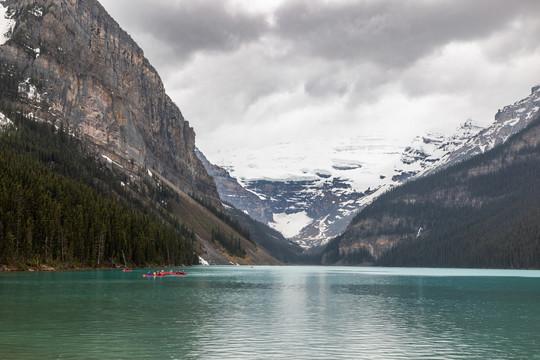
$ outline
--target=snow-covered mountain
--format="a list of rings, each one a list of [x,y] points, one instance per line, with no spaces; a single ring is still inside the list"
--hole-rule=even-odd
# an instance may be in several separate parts
[[[254,150],[242,148],[212,154],[211,161],[218,165],[218,171],[209,170],[210,162],[205,163],[206,168],[216,180],[221,197],[260,221],[270,225],[303,247],[322,245],[343,231],[357,211],[390,188],[420,176],[428,174],[490,149],[525,127],[538,113],[540,102],[540,86],[534,86],[529,97],[499,110],[492,125],[484,129],[476,125],[469,119],[451,135],[431,134],[416,137],[409,145],[383,138],[361,137],[340,140],[332,144],[314,142],[286,143]]]
[[[459,126],[455,133],[450,136],[446,137],[440,133],[430,134],[423,136],[417,136],[409,146],[405,148],[401,158],[401,163],[396,165],[392,179],[394,181],[401,183],[408,180],[413,177],[432,171],[448,161],[449,156],[453,154],[471,139],[480,132],[483,128],[473,123],[469,118],[466,122]]]
[[[510,137],[528,126],[531,121],[538,116],[540,107],[540,84],[531,88],[531,94],[527,97],[510,105],[505,106],[502,110],[500,108],[495,116],[495,120],[492,125],[481,131],[460,147],[439,161],[434,168],[424,172],[422,175],[430,173],[443,167],[447,167],[478,154],[489,150],[496,146],[505,142]]]
[[[418,138],[409,146],[396,140],[371,137],[358,137],[350,139],[342,139],[330,146],[316,142],[286,143],[254,150],[239,148],[218,154],[213,160],[221,166],[216,167],[199,154],[207,170],[215,179],[222,199],[243,210],[256,219],[271,226],[288,238],[304,247],[323,245],[331,238],[340,234],[346,227],[356,212],[386,190],[405,181],[428,166],[445,150],[450,150],[469,139],[467,135],[478,129],[469,120],[453,136],[446,138],[442,135],[428,135]]]
[[[532,87],[530,96],[498,110],[495,120],[490,126],[483,129],[474,125],[470,119],[460,127],[455,134],[445,141],[440,141],[441,135],[434,135],[426,137],[417,137],[411,146],[406,149],[402,161],[403,165],[396,168],[395,180],[402,181],[410,178],[427,175],[489,150],[496,146],[505,142],[510,137],[525,128],[538,114],[540,107],[540,85]]]
[[[254,150],[238,148],[230,151],[215,154],[211,160],[227,171],[226,175],[218,171],[213,171],[206,165],[208,172],[215,177],[222,199],[243,210],[258,220],[267,223],[287,237],[305,247],[324,244],[327,240],[343,231],[354,214],[363,204],[367,196],[383,189],[391,178],[395,162],[399,161],[404,144],[379,138],[361,137],[344,140],[340,140],[331,145],[314,142],[286,143]],[[232,193],[227,190],[237,187],[228,183],[229,176],[235,179],[250,193],[257,195],[258,200],[254,201],[248,194]],[[260,202],[271,210],[271,218],[261,216]],[[223,186],[224,181],[230,185]]]

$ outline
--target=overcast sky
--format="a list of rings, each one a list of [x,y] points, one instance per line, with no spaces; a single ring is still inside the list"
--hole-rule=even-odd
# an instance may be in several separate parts
[[[427,131],[449,132],[469,118],[482,125],[490,124],[497,110],[528,95],[532,86],[540,82],[540,1],[529,0],[228,0],[99,0],[107,10],[144,50],[146,56],[159,72],[168,93],[197,133],[197,144],[208,156],[222,149],[238,146],[254,147],[288,141],[301,140],[380,135],[408,140]]]

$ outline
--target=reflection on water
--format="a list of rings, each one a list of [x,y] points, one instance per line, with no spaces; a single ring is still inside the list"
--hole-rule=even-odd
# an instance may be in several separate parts
[[[190,359],[265,359],[269,358],[320,359],[484,359],[535,358],[540,347],[540,277],[539,272],[477,270],[298,267],[197,267],[189,270],[187,276],[146,279],[141,277],[143,271],[128,273],[109,271],[0,274],[0,357],[12,359]]]

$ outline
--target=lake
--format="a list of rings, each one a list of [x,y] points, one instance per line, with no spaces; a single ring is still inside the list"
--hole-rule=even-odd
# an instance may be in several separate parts
[[[169,276],[162,278],[142,278],[143,270],[21,273],[0,274],[0,358],[5,359],[479,359],[540,359],[540,271],[389,268],[321,267],[197,266],[187,270],[187,276]]]

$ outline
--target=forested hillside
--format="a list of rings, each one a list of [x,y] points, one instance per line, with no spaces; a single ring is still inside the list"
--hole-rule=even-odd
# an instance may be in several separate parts
[[[243,227],[249,230],[258,245],[262,247],[272,254],[275,258],[286,264],[318,264],[320,261],[320,255],[315,248],[313,251],[306,251],[298,245],[286,239],[282,234],[263,223],[253,219],[242,211],[233,207],[232,205],[226,204],[230,215]]]
[[[194,253],[194,232],[181,224],[164,209],[157,207],[158,201],[165,202],[174,194],[164,187],[157,187],[150,183],[136,183],[127,176],[109,168],[84,152],[82,142],[62,129],[55,129],[52,125],[35,123],[16,111],[5,114],[14,122],[14,126],[3,127],[0,133],[0,264],[16,268],[37,267],[44,264],[58,268],[117,266],[135,266],[192,264],[199,261]],[[144,201],[151,198],[157,202]]]
[[[323,258],[324,263],[336,263],[355,264],[375,261],[377,265],[392,266],[468,267],[487,268],[540,268],[540,120],[536,119],[525,129],[495,149],[433,175],[406,184],[382,196],[356,216],[346,232],[328,245]]]

